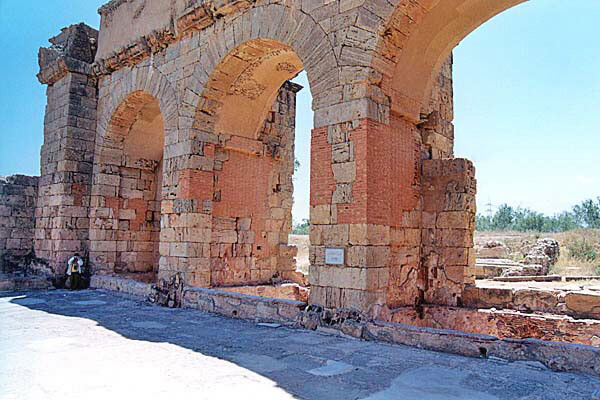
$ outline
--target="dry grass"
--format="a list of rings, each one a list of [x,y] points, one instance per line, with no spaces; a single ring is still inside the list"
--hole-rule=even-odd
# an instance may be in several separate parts
[[[581,276],[600,275],[600,229],[582,229],[559,233],[545,233],[529,232],[525,233],[517,232],[476,232],[476,242],[481,243],[490,240],[499,240],[505,243],[513,252],[515,261],[522,259],[522,255],[519,251],[528,243],[532,244],[538,239],[547,237],[555,239],[561,244],[561,254],[557,263],[552,269],[550,273],[565,276]],[[586,260],[576,257],[569,248],[581,242],[589,243],[595,250],[598,254],[595,260]]]
[[[557,263],[550,272],[565,276],[584,275],[600,275],[600,230],[593,230],[576,230],[552,235],[561,245],[561,254]],[[595,250],[598,255],[594,260],[590,259],[586,260],[574,253],[574,246],[583,243],[587,243]]]

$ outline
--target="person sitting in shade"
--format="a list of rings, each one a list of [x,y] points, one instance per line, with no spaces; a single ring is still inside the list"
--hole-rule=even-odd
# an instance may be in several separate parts
[[[65,286],[71,290],[79,290],[81,287],[81,278],[83,271],[83,266],[84,262],[80,255],[77,253],[67,261],[67,272],[66,270],[67,277],[67,281]]]

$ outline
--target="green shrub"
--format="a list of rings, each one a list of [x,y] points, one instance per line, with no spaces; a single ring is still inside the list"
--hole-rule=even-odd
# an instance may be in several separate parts
[[[594,262],[598,258],[598,254],[593,245],[589,243],[584,240],[579,240],[574,242],[567,245],[571,257],[581,261],[590,262]]]
[[[296,235],[309,235],[310,233],[310,225],[309,221],[305,219],[302,223],[300,223],[293,225],[292,233]]]

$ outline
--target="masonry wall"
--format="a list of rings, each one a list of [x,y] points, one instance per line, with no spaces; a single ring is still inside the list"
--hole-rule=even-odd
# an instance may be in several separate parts
[[[35,246],[36,257],[49,264],[55,274],[62,274],[66,262],[76,251],[86,258],[88,249],[90,191],[92,180],[92,167],[94,158],[97,106],[97,79],[92,75],[91,66],[95,53],[98,32],[83,23],[63,29],[60,34],[50,39],[51,47],[40,49],[39,56],[40,72],[38,76],[40,82],[47,85],[47,102],[44,121],[44,139],[41,151],[41,173],[36,207]]]
[[[28,267],[35,256],[33,250],[33,245],[35,221],[35,208],[37,196],[39,178],[21,175],[0,178],[0,261],[1,271],[5,273],[23,271]]]
[[[423,157],[435,159],[448,158],[452,158],[454,154],[454,126],[452,122],[454,118],[453,77],[453,56],[451,55],[443,64],[439,73],[433,83],[428,103],[421,113],[422,122],[418,125],[421,132],[423,145]]]
[[[296,93],[302,87],[288,82],[280,90],[256,139],[233,136],[216,149],[217,164],[215,168],[210,259],[210,286],[224,286],[275,282],[290,278],[295,269],[295,249],[287,245],[292,226],[293,183],[296,104]]]
[[[90,211],[90,263],[96,273],[122,276],[144,282],[154,282],[158,271],[163,167],[162,158],[164,143],[163,123],[158,101],[148,93],[143,91],[136,91],[128,96],[119,106],[112,115],[106,131],[97,134],[96,153]]]
[[[476,188],[475,169],[470,161],[463,159],[445,159],[441,160],[424,160],[423,165],[423,212],[421,283],[425,303],[455,306],[463,306],[464,284],[474,283],[471,272],[475,264],[475,252],[473,248],[473,239],[476,212],[475,201]]]

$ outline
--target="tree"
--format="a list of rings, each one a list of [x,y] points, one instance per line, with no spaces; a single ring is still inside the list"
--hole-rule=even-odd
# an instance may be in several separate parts
[[[498,210],[492,218],[492,228],[495,230],[507,230],[512,227],[515,217],[515,213],[514,209],[506,204],[502,204],[498,209]]]
[[[600,228],[600,197],[595,201],[590,199],[583,202],[579,205],[577,205],[573,208],[573,212],[577,221],[580,226],[588,228]]]
[[[292,233],[296,235],[306,235],[310,234],[310,224],[308,219],[304,219],[302,222],[293,226]]]

